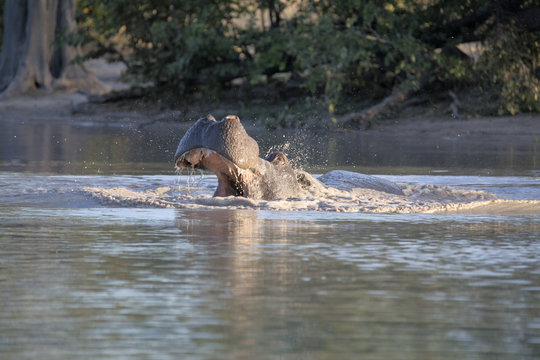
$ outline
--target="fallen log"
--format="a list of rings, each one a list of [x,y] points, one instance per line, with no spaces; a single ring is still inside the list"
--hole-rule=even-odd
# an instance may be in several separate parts
[[[366,130],[371,127],[371,121],[375,119],[376,117],[384,114],[398,107],[413,94],[425,87],[428,82],[429,77],[427,73],[425,73],[413,84],[405,85],[402,83],[393,87],[391,94],[378,103],[362,111],[349,113],[338,119],[337,125],[341,127],[358,127],[362,124]]]
[[[414,92],[412,88],[406,91],[401,90],[397,85],[392,91],[390,95],[385,98],[380,102],[370,107],[359,112],[353,112],[345,115],[338,119],[338,126],[343,127],[357,127],[363,124],[365,128],[370,127],[372,120],[381,115],[397,107],[403,102]]]

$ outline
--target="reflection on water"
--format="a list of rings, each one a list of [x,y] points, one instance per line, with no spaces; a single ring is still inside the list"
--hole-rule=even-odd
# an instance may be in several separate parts
[[[175,149],[178,135],[169,132],[165,132],[158,134],[152,132],[139,130],[136,126],[128,123],[112,124],[90,124],[84,123],[62,124],[44,121],[43,123],[14,123],[6,121],[0,121],[0,169],[7,170],[80,174],[85,173],[130,173],[151,172],[166,165],[168,170],[172,168],[171,161]],[[156,167],[155,163],[161,163],[161,167]]]
[[[397,136],[375,131],[331,133],[305,130],[272,132],[248,127],[248,132],[259,142],[262,155],[274,150],[284,150],[289,156],[293,164],[319,172],[329,168],[346,168],[357,167],[371,171],[387,173],[393,171],[403,174],[423,168],[422,172],[441,171],[453,173],[535,175],[538,170],[538,143],[516,139],[466,140],[459,137],[435,137],[425,136],[420,139]],[[185,131],[186,126],[173,124],[151,129],[138,129],[136,125],[127,123],[113,123],[93,124],[74,121],[70,124],[49,122],[16,123],[8,121],[0,121],[0,170],[44,172],[79,174],[111,173],[122,174],[172,172],[172,158],[178,142]]]
[[[362,358],[367,359],[447,359],[464,358],[487,359],[532,359],[540,355],[540,310],[539,219],[532,217],[343,214],[338,219],[326,214],[263,212],[248,210],[190,210],[101,208],[87,209],[2,209],[1,213],[0,252],[0,347],[6,359],[36,358],[49,359],[95,358],[288,359]]]

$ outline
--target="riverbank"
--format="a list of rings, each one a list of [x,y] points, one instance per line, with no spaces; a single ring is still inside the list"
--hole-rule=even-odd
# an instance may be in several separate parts
[[[128,100],[99,104],[89,102],[87,95],[76,93],[64,93],[47,95],[28,95],[11,99],[0,101],[0,121],[5,120],[20,122],[40,122],[71,123],[75,122],[96,123],[124,123],[139,127],[186,127],[201,116],[210,113],[218,118],[226,114],[246,114],[246,109],[236,103],[218,107],[198,104],[192,107],[180,105],[178,109],[164,107],[157,103],[143,103],[138,100]],[[366,136],[382,132],[411,138],[426,137],[448,137],[465,138],[480,142],[493,141],[506,142],[510,140],[527,143],[540,143],[540,114],[522,114],[517,116],[481,117],[457,120],[449,116],[416,116],[379,120],[369,130],[361,129],[349,129],[329,128],[324,131],[349,132],[364,132]],[[245,126],[264,128],[264,124],[258,118],[240,115]]]

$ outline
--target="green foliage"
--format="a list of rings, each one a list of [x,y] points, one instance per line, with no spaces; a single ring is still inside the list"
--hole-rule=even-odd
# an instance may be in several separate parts
[[[388,95],[395,87],[407,92],[424,88],[437,89],[482,85],[487,93],[499,103],[501,112],[539,111],[538,54],[539,32],[526,29],[515,21],[517,15],[534,5],[534,1],[442,0],[203,0],[168,1],[163,0],[78,0],[79,33],[72,35],[72,42],[86,44],[89,56],[101,56],[106,53],[113,59],[124,61],[130,74],[143,81],[152,81],[155,85],[171,89],[178,94],[203,91],[209,93],[231,85],[233,79],[247,79],[245,87],[263,83],[270,86],[275,73],[285,72],[308,93],[323,100],[329,113],[339,112],[340,99],[345,95],[362,103],[365,98],[375,99]],[[456,45],[473,41],[482,45],[484,52],[477,61],[457,50]]]
[[[228,78],[235,77],[238,72],[238,55],[234,47],[234,38],[229,34],[230,22],[235,13],[235,1],[194,0],[182,1],[115,0],[111,1],[80,0],[78,4],[79,13],[80,37],[76,41],[89,43],[94,47],[91,56],[99,56],[106,52],[110,53],[113,59],[125,61],[130,74],[143,81],[152,81],[157,85],[167,86],[182,91],[197,85],[206,85],[213,86]]]
[[[513,115],[520,112],[540,112],[540,79],[537,73],[540,69],[540,36],[506,25],[496,27],[493,34],[485,44],[490,50],[484,54],[476,66],[478,73],[482,75],[483,87],[486,92],[492,94],[498,107],[497,114],[509,114]]]

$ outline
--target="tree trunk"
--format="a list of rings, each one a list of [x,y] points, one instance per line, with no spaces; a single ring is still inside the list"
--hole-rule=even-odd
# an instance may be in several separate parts
[[[71,90],[76,89],[88,92],[102,93],[110,90],[106,85],[102,83],[82,65],[72,63],[78,53],[79,49],[66,45],[55,48],[54,43],[55,37],[61,33],[74,31],[76,27],[75,18],[75,0],[6,0],[4,11],[4,24],[3,45],[0,57],[0,99],[20,94],[34,89],[53,90]]]

